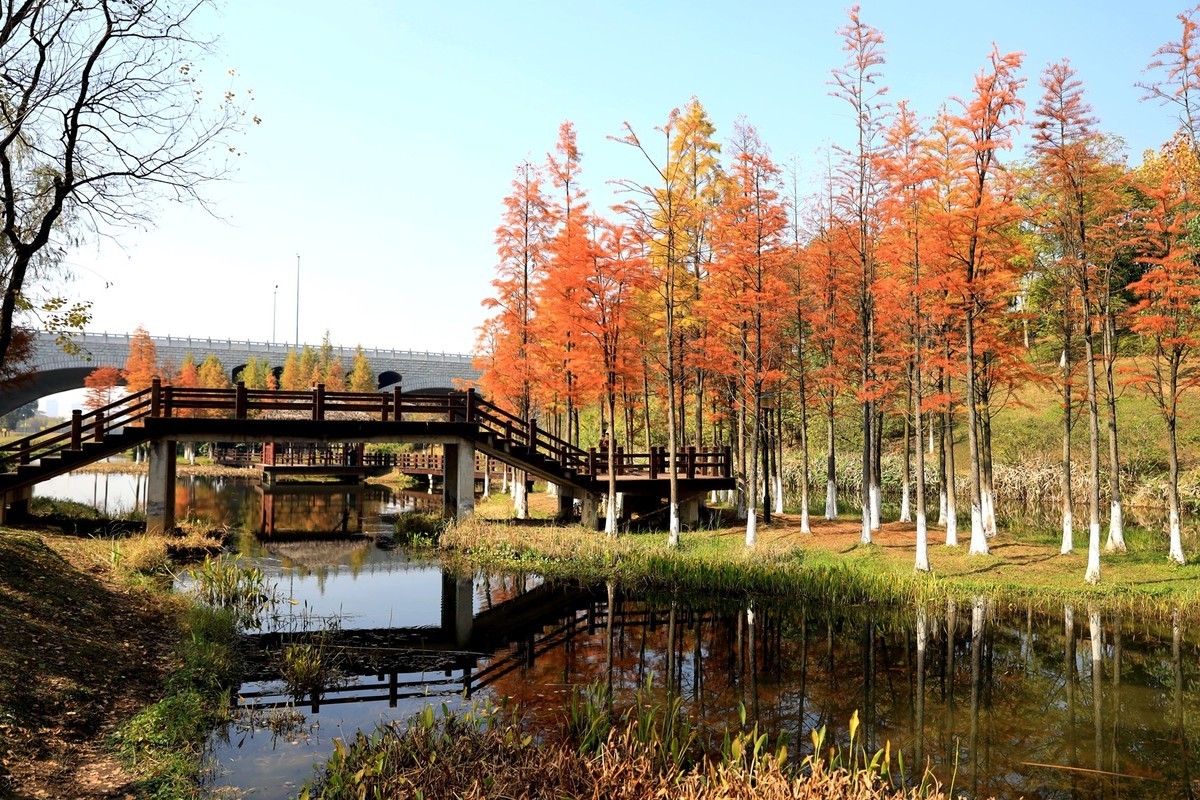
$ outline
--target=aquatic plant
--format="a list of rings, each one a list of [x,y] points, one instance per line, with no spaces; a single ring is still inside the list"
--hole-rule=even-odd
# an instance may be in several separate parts
[[[850,800],[946,797],[931,780],[916,787],[892,785],[882,757],[868,761],[836,755],[838,766],[815,754],[797,768],[788,763],[785,748],[771,749],[756,727],[727,736],[727,748],[715,756],[684,762],[673,755],[681,744],[688,751],[691,738],[663,723],[673,716],[669,706],[658,704],[635,712],[600,741],[591,738],[586,745],[544,730],[536,741],[526,730],[518,714],[486,707],[451,713],[443,704],[440,715],[430,706],[403,725],[385,725],[370,734],[359,731],[351,740],[334,739],[334,753],[300,793],[299,800],[384,797],[519,797],[526,798],[601,797],[628,800],[666,796],[686,800],[748,800],[766,797],[815,798],[835,797]],[[603,718],[603,693],[591,696],[587,709]]]
[[[260,568],[243,564],[240,558],[225,556],[206,556],[202,564],[187,572],[193,583],[193,592],[200,601],[212,607],[231,610],[241,627],[256,629],[261,627],[263,615],[278,602],[278,593]]]

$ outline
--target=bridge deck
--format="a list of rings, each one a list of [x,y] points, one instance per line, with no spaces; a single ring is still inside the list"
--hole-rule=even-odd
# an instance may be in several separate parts
[[[308,392],[249,391],[242,384],[227,390],[162,386],[156,381],[152,387],[85,414],[77,410],[69,422],[1,446],[0,453],[8,471],[0,474],[0,491],[11,492],[148,441],[208,441],[263,443],[295,442],[332,443],[400,442],[434,444],[460,440],[471,442],[478,452],[547,481],[595,493],[605,490],[610,472],[614,473],[623,493],[661,494],[673,475],[692,492],[733,487],[730,449],[706,452],[690,448],[672,456],[662,447],[642,453],[627,453],[619,449],[611,465],[606,453],[580,449],[483,399],[472,390],[443,394],[383,393],[327,392],[321,385]]]

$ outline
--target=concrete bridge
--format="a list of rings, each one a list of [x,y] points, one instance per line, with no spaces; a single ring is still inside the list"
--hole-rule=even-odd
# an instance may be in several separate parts
[[[123,369],[129,356],[131,336],[127,334],[90,333],[73,338],[82,349],[78,355],[68,354],[58,347],[53,334],[40,331],[35,338],[33,357],[29,362],[30,376],[0,391],[0,415],[47,395],[83,387],[86,376],[97,368],[107,366]],[[438,391],[456,388],[462,383],[476,380],[479,376],[470,355],[363,348],[377,378],[378,388],[383,391],[401,381],[405,391]],[[274,343],[166,336],[152,338],[160,362],[179,366],[190,353],[198,364],[209,354],[215,355],[228,370],[233,381],[251,358],[265,359],[272,367],[281,368],[292,345]],[[355,348],[335,347],[334,352],[348,372],[352,368]]]

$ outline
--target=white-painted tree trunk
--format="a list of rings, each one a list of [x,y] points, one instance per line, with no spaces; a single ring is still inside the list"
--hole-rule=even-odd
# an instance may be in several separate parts
[[[927,572],[931,569],[928,556],[928,539],[927,522],[925,514],[918,512],[916,520],[916,544],[915,569],[918,571]]]
[[[747,516],[746,522],[745,545],[748,547],[754,547],[756,544],[757,532],[757,515],[756,511],[751,511]]]
[[[983,506],[983,520],[985,536],[992,539],[997,533],[997,527],[994,497],[990,486],[983,489],[981,495]]]
[[[519,473],[515,472],[513,478],[513,485],[514,515],[516,519],[524,520],[529,518],[526,484],[523,473]]]
[[[618,514],[617,512],[616,493],[610,493],[606,495],[606,508],[605,533],[610,537],[616,537],[618,530],[617,524]]]
[[[868,544],[872,542],[871,512],[870,503],[863,503],[861,507],[862,520],[860,541],[864,544]]]
[[[899,521],[907,523],[913,520],[910,501],[910,484],[906,481],[902,487],[901,509],[900,510]]]
[[[827,480],[827,486],[825,508],[825,518],[828,520],[836,520],[838,515],[837,504],[837,488],[835,480],[831,478]]]
[[[1118,499],[1110,502],[1110,517],[1107,541],[1104,548],[1106,552],[1126,552],[1127,548],[1123,533],[1123,515],[1122,502]]]
[[[871,530],[879,530],[881,526],[882,496],[881,488],[878,484],[874,483],[874,478],[872,478],[872,483],[869,490],[871,511]]]
[[[983,514],[981,506],[972,501],[971,510],[971,536],[969,554],[973,555],[989,553],[989,549],[983,523]]]
[[[1085,581],[1090,584],[1096,584],[1100,582],[1101,574],[1100,556],[1101,526],[1099,520],[1089,524],[1089,544],[1087,569],[1085,573]]]
[[[774,478],[774,482],[775,490],[773,500],[773,512],[779,514],[783,514],[785,506],[784,500],[783,481],[782,476],[777,474]]]
[[[1073,512],[1068,508],[1062,509],[1062,541],[1060,550],[1060,554],[1065,554],[1073,552]]]
[[[680,541],[681,527],[681,523],[678,502],[669,503],[669,538],[668,542],[670,547],[677,547]]]
[[[1186,564],[1186,559],[1183,552],[1181,538],[1181,528],[1179,514],[1176,508],[1171,508],[1169,516],[1169,538],[1170,542],[1169,551],[1169,560],[1179,564]]]

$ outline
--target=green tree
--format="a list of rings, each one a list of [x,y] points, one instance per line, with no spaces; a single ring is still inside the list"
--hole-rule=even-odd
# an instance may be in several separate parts
[[[3,416],[0,420],[0,425],[9,430],[14,430],[18,428],[22,422],[33,417],[37,412],[38,406],[38,402],[34,400],[14,410]]]

